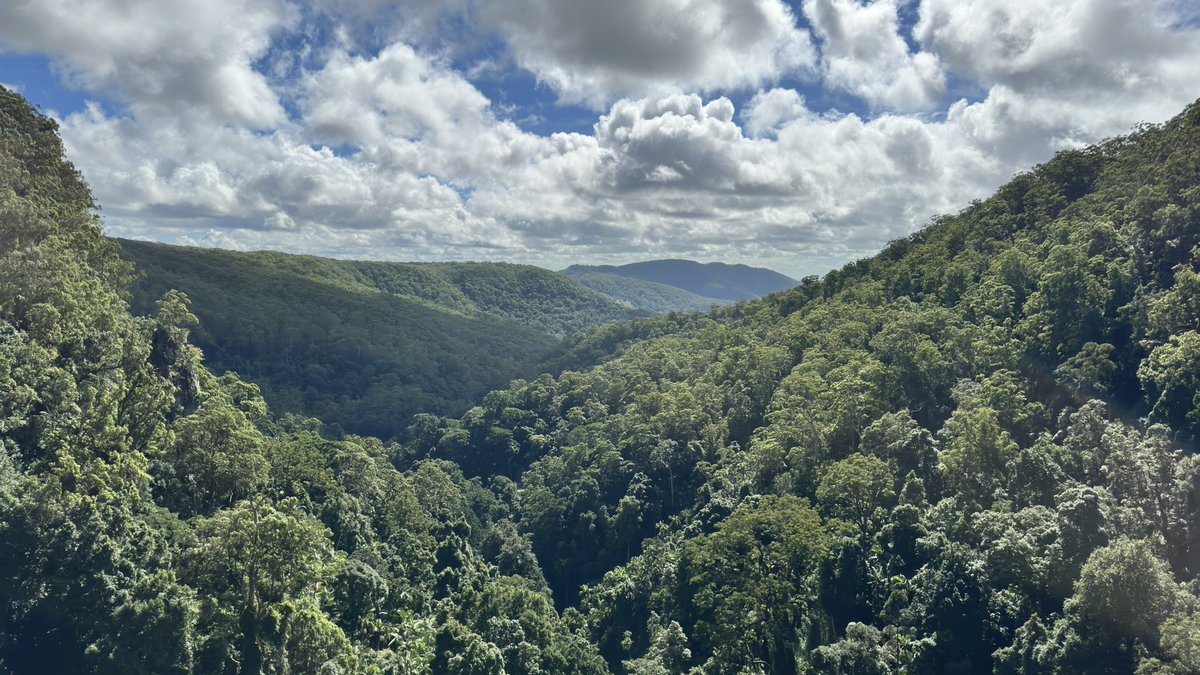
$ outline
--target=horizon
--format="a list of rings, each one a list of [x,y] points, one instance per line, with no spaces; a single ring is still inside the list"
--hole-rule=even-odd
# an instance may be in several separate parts
[[[1061,150],[1080,147],[1167,119],[1200,96],[1200,8],[1174,0],[1073,0],[1047,8],[985,0],[966,6],[942,0],[688,0],[627,1],[600,8],[581,0],[540,5],[537,0],[464,0],[393,7],[353,1],[294,5],[276,1],[95,2],[82,9],[57,1],[0,6],[0,83],[13,88],[60,122],[67,154],[94,187],[110,236],[239,250],[258,249],[345,259],[414,261],[489,260],[561,269],[574,263],[615,264],[669,258],[762,266],[796,278],[837,269],[925,226],[936,216],[956,213]]]
[[[767,266],[742,263],[734,263],[723,260],[702,260],[679,258],[663,258],[635,260],[617,265],[611,265],[606,263],[576,262],[566,266],[557,268],[530,262],[518,262],[509,260],[469,259],[414,260],[396,259],[341,257],[321,255],[309,253],[297,253],[270,248],[236,249],[198,244],[183,244],[159,241],[147,238],[137,239],[115,236],[106,232],[105,235],[116,240],[209,250],[224,251],[234,253],[273,253],[285,255],[311,257],[342,262],[373,262],[403,264],[506,264],[530,266],[561,274],[571,267],[621,267],[644,263],[671,262],[684,262],[708,265],[742,266],[772,272],[786,277],[799,284],[801,280]]]

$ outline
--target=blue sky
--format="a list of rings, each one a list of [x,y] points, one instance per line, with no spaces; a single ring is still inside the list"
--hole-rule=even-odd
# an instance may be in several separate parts
[[[406,260],[478,259],[526,262],[550,267],[676,257],[765,265],[793,275],[823,272],[989,194],[1007,179],[1055,153],[1170,117],[1200,95],[1200,12],[1191,0],[1065,0],[1039,4],[994,0],[453,0],[169,0],[16,0],[0,5],[0,80],[60,119],[67,151],[93,185],[112,235],[239,249],[267,248],[332,256]]]

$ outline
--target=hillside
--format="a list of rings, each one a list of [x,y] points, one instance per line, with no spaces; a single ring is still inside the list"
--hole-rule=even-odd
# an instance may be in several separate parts
[[[130,315],[122,298],[131,271],[101,234],[87,187],[61,154],[54,123],[0,88],[0,524],[0,667],[19,672],[74,672],[763,673],[1194,673],[1200,635],[1200,359],[1200,101],[1171,121],[1095,147],[1062,153],[981,200],[864,260],[768,297],[699,314],[666,315],[600,327],[566,340],[570,351],[612,354],[595,367],[511,382],[459,416],[416,415],[403,445],[331,433],[313,419],[274,420],[253,385],[210,373],[189,341],[195,321],[182,294],[167,292],[147,318]]]
[[[543,359],[562,334],[635,315],[631,310],[548,271],[526,266],[475,263],[413,264],[340,261],[270,252],[243,253],[121,240],[121,256],[135,265],[139,277],[131,287],[134,314],[153,315],[156,301],[172,288],[186,293],[200,322],[193,334],[194,343],[204,351],[207,364],[217,372],[232,371],[260,386],[267,402],[277,411],[313,416],[354,433],[390,438],[402,434],[414,413],[460,414],[487,391],[541,371]]]
[[[768,269],[722,263],[702,263],[686,260],[658,260],[634,263],[618,266],[599,266],[573,265],[562,272],[568,276],[575,277],[594,274],[608,274],[675,287],[697,296],[728,302],[734,302],[761,297],[779,291],[794,287],[798,283],[791,278]]]
[[[712,298],[706,298],[670,285],[610,273],[587,271],[592,268],[575,266],[563,272],[582,285],[621,301],[626,302],[640,310],[653,314],[665,313],[673,311],[705,311],[728,302]]]

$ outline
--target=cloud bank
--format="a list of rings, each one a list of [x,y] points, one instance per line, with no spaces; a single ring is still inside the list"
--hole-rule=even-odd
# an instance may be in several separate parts
[[[49,57],[61,81],[109,103],[59,113],[69,153],[95,187],[112,234],[239,248],[269,248],[342,256],[401,259],[503,259],[557,266],[579,261],[619,262],[668,255],[769,264],[793,275],[821,271],[913,231],[935,214],[954,211],[1052,153],[1126,131],[1139,122],[1164,120],[1200,95],[1200,32],[1176,4],[1119,0],[1072,0],[1036,7],[997,0],[875,0],[808,0],[793,6],[778,0],[462,0],[452,3],[413,2],[403,8],[373,0],[328,0],[308,6],[236,0],[17,1],[0,6],[0,47]],[[493,100],[475,75],[485,65],[507,82],[534,81],[510,97],[551,96],[556,106],[593,109],[592,129],[533,134]]]

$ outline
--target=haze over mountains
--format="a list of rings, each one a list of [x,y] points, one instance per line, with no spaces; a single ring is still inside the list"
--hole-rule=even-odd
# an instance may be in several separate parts
[[[734,265],[717,262],[705,264],[687,260],[670,259],[632,263],[618,266],[600,265],[573,265],[564,270],[564,274],[577,278],[599,274],[610,275],[649,282],[678,288],[700,298],[726,302],[732,302],[757,298],[796,286],[797,281],[771,270],[738,264]]]

